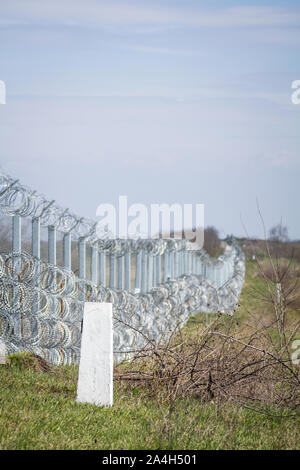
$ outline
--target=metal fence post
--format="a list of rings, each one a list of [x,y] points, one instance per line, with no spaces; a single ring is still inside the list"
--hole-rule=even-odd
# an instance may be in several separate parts
[[[170,277],[169,270],[169,252],[167,249],[164,253],[164,283],[167,282],[169,277]]]
[[[63,261],[64,267],[70,270],[71,270],[71,235],[70,233],[66,233],[63,238]]]
[[[200,275],[201,273],[201,264],[199,256],[197,256],[197,275]]]
[[[116,254],[112,253],[110,255],[110,277],[109,275],[110,279],[109,282],[110,288],[115,288],[115,268],[116,260],[115,255]]]
[[[118,289],[122,290],[124,286],[124,256],[122,255],[118,257]]]
[[[104,287],[106,287],[106,252],[102,251],[99,255],[100,267],[100,284]]]
[[[79,274],[79,278],[85,280],[86,278],[86,243],[84,238],[80,238],[78,244],[78,254]],[[85,285],[84,283],[80,283],[80,290],[79,299],[81,300],[85,300]]]
[[[56,231],[55,227],[51,226],[49,226],[48,229],[48,262],[51,264],[55,265],[56,263]]]
[[[179,277],[181,277],[183,273],[183,253],[184,255],[183,251],[180,251],[179,254]]]
[[[156,275],[157,267],[157,262],[156,264],[157,255],[155,256],[153,256],[153,262],[152,279],[152,287],[156,287],[157,285],[157,273]]]
[[[39,218],[35,218],[33,219],[32,220],[32,255],[37,258],[40,259],[40,220]],[[38,313],[39,303],[39,294],[37,294],[36,297],[33,307],[33,313],[36,314]],[[36,271],[36,277],[34,281],[36,286],[39,287],[39,280],[38,282],[40,270],[38,264]]]
[[[148,255],[148,291],[150,291],[152,289],[153,285],[153,257],[150,253],[150,255]]]
[[[131,292],[131,252],[128,250],[125,255],[125,289],[129,292]]]
[[[13,216],[12,221],[12,248],[15,253],[17,253],[16,257],[14,257],[13,262],[13,278],[18,281],[19,267],[19,261],[20,257],[18,255],[21,251],[21,216]],[[14,328],[16,336],[22,339],[23,324],[23,320],[22,311],[17,314],[15,312],[14,324]],[[13,303],[14,307],[18,312],[19,306],[19,300],[20,296],[18,287],[13,287]]]
[[[175,251],[174,256],[174,278],[178,278],[180,275],[180,265],[179,252],[177,251]]]
[[[86,279],[86,243],[84,238],[80,238],[78,244],[79,256],[78,260],[79,266],[79,278],[84,279]]]
[[[40,258],[40,220],[39,218],[35,218],[33,219],[32,220],[32,255],[38,258]]]
[[[175,253],[173,249],[170,253],[170,276],[172,280],[174,279],[175,275]]]
[[[156,258],[156,284],[158,287],[161,283],[161,255],[159,254]]]
[[[142,253],[142,258],[141,277],[141,292],[145,293],[146,292],[147,284],[147,254],[145,250],[143,248]]]
[[[183,274],[186,275],[188,274],[188,253],[187,250],[184,254],[184,269]]]
[[[12,247],[13,251],[18,252],[22,251],[21,250],[21,217],[19,216],[13,216],[12,221],[13,227],[12,236],[13,234]]]
[[[135,291],[136,293],[140,292],[141,288],[141,274],[142,256],[142,252],[140,251],[136,253],[136,267],[135,286]]]
[[[92,246],[92,261],[91,259],[92,264],[91,269],[92,267],[92,282],[96,285],[98,285],[98,251],[97,247]]]
[[[194,251],[192,254],[192,274],[195,275],[196,273],[196,257]]]

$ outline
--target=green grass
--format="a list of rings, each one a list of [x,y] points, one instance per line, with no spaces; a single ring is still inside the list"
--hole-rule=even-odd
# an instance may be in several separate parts
[[[203,403],[196,399],[181,399],[176,402],[175,410],[167,420],[168,408],[149,397],[137,387],[129,389],[117,382],[114,386],[114,406],[110,408],[101,408],[87,404],[75,403],[78,366],[62,366],[54,369],[55,373],[40,372],[31,367],[33,363],[22,356],[12,360],[10,365],[0,365],[0,449],[175,449],[300,449],[300,418],[290,416],[287,409],[260,409],[269,413],[261,413],[232,404],[217,405],[213,402]],[[262,280],[254,276],[255,264],[250,261],[247,265],[247,276],[240,300],[240,308],[236,315],[237,325],[248,319],[250,310],[258,315],[268,314],[269,307],[254,297],[252,290],[262,287]],[[186,328],[192,331],[204,323],[205,317],[202,313],[190,318]]]
[[[272,309],[270,305],[266,302],[262,302],[261,297],[262,293],[264,290],[264,280],[261,278],[256,276],[257,267],[256,262],[247,260],[246,263],[246,272],[244,285],[239,300],[239,308],[235,313],[233,319],[237,327],[246,322],[254,315],[264,317],[267,315],[271,315]],[[190,317],[185,327],[188,331],[195,331],[198,327],[203,326],[209,321],[211,321],[216,317],[215,314],[209,313],[205,314],[197,314]],[[227,317],[225,314],[224,321],[226,321]]]
[[[159,409],[156,402],[148,399],[139,389],[127,390],[119,384],[115,384],[115,403],[113,408],[101,408],[87,404],[75,403],[76,389],[77,367],[73,366],[58,367],[58,375],[39,372],[14,366],[0,366],[1,389],[0,396],[0,449],[168,449],[287,449],[299,448],[299,419],[284,416],[284,410],[272,410],[283,417],[272,417],[235,406],[216,407],[213,403],[202,405],[195,399],[179,400],[169,423],[169,432],[163,426],[162,413],[167,412],[166,408]]]

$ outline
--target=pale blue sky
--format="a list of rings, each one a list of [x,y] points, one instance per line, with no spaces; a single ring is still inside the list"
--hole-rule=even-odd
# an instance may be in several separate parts
[[[0,105],[0,164],[4,170],[81,215],[94,217],[100,202],[116,203],[119,195],[128,195],[128,203],[205,203],[205,223],[215,225],[224,237],[227,233],[244,234],[240,219],[241,213],[250,236],[263,235],[256,204],[258,198],[268,228],[277,223],[282,216],[292,238],[300,238],[299,199],[300,163],[300,105],[291,104],[291,82],[300,78],[300,1],[201,1],[141,0],[137,1],[93,0],[0,0],[0,79],[5,81],[7,89],[7,105]]]

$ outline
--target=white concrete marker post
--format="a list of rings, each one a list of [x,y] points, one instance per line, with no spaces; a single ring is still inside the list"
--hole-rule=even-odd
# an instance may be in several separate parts
[[[112,303],[85,302],[84,306],[83,327],[81,343],[81,350],[78,381],[77,388],[77,402],[94,404],[100,406],[112,407],[113,403],[113,332]]]
[[[0,364],[6,364],[7,355],[6,346],[4,342],[0,338]]]

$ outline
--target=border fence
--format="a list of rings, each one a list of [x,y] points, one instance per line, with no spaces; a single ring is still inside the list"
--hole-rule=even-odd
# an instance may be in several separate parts
[[[136,348],[142,347],[149,337],[156,338],[171,332],[175,325],[183,325],[191,315],[200,312],[218,312],[232,314],[236,307],[244,279],[245,266],[243,253],[234,238],[228,238],[224,254],[217,259],[212,258],[202,249],[195,249],[193,244],[185,240],[171,238],[165,239],[143,239],[131,240],[109,239],[105,234],[98,238],[95,221],[77,216],[68,210],[61,207],[7,175],[0,174],[0,214],[11,218],[11,249],[0,252],[0,336],[8,352],[30,350],[43,357],[53,364],[78,362],[80,353],[81,326],[84,301],[112,302],[114,319],[114,349],[116,362],[127,356]],[[30,240],[24,251],[22,239],[22,225],[30,220]],[[41,258],[41,246],[47,246],[47,259]],[[42,227],[47,233],[46,242],[41,239]],[[62,253],[60,261],[57,255],[58,246]]]

